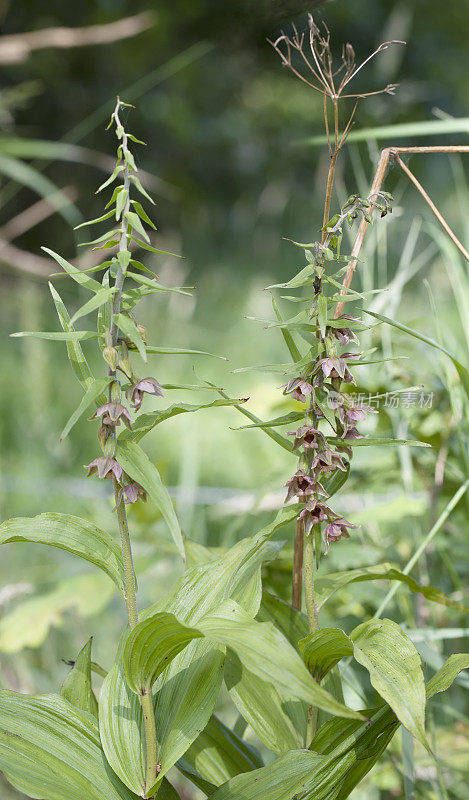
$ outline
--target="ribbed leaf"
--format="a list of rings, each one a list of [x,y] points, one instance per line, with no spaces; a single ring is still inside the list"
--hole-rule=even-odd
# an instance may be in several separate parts
[[[159,612],[151,617],[138,623],[128,636],[123,655],[124,673],[129,687],[137,694],[143,694],[143,689],[148,693],[156,680],[170,662],[195,638],[202,638],[202,633],[179,622],[175,616],[166,612]]]
[[[70,277],[85,288],[95,293],[101,290],[101,284],[87,274],[81,271],[61,256],[49,248],[45,247],[40,248],[52,257],[63,269]]]
[[[45,513],[32,518],[11,518],[0,525],[0,545],[12,542],[30,542],[44,544],[65,550],[96,565],[112,579],[123,595],[124,592],[123,567],[121,552],[117,542],[106,532],[101,530],[86,520],[70,515],[54,513]]]
[[[98,705],[92,688],[91,675],[91,652],[92,638],[90,638],[78,655],[70,672],[63,683],[60,691],[60,695],[77,708],[91,714],[97,718],[98,714]]]
[[[93,377],[79,342],[67,342],[67,351],[69,360],[73,371],[79,381],[85,390],[89,387],[93,379]],[[73,327],[70,322],[70,318],[65,306],[57,290],[49,282],[49,288],[51,292],[57,312],[61,326],[64,331],[72,331]]]
[[[353,655],[354,651],[353,645],[350,639],[342,630],[335,628],[323,628],[318,631],[313,632],[299,642],[300,649],[305,663],[308,669],[317,680],[321,681],[342,658]]]
[[[122,784],[106,763],[100,743],[97,723],[92,716],[74,707],[64,699],[56,695],[46,695],[33,697],[2,691],[0,695],[0,767],[9,781],[20,791],[33,798],[44,800],[116,800],[133,800],[135,796]]]
[[[158,471],[138,445],[131,441],[126,441],[119,439],[117,449],[117,459],[127,474],[142,486],[159,509],[168,526],[179,553],[184,559],[184,545],[181,531],[171,499],[162,481]]]
[[[428,699],[436,694],[446,690],[450,687],[455,679],[462,670],[469,669],[469,654],[451,654],[443,665],[428,682],[426,688],[426,694]]]
[[[166,355],[201,355],[213,357],[226,361],[226,357],[217,355],[209,352],[188,348],[146,345],[147,354]]]
[[[60,439],[61,441],[67,437],[70,431],[83,414],[87,411],[92,404],[99,399],[105,398],[103,393],[111,381],[111,377],[109,377],[104,379],[92,380],[78,406],[68,420],[61,434]]]
[[[204,409],[216,407],[231,406],[244,401],[239,399],[234,400],[229,399],[225,400],[216,400],[199,404],[176,403],[165,409],[140,415],[134,424],[132,430],[121,433],[119,437],[120,442],[130,439],[137,442],[145,435],[157,425],[175,416],[185,413],[192,413]]]
[[[104,288],[96,292],[95,296],[84,304],[76,311],[71,319],[71,324],[74,324],[78,318],[79,319],[95,310],[109,301],[115,292],[114,286],[108,289]]]
[[[420,657],[414,645],[395,622],[387,619],[382,620],[372,619],[360,625],[351,633],[350,638],[353,643],[354,658],[368,670],[373,687],[393,710],[399,721],[430,751],[425,732],[425,686]]]
[[[58,332],[24,331],[23,331],[10,334],[10,337],[29,337],[57,341],[62,341],[75,342],[83,340],[97,338],[97,334],[95,332],[87,331],[66,331]]]
[[[263,763],[257,751],[249,745],[213,714],[207,725],[176,766],[183,771],[195,770],[202,778],[216,787],[237,774],[262,767]]]

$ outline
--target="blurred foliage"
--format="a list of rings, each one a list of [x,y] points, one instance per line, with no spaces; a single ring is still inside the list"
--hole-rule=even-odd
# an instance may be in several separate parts
[[[161,382],[195,383],[197,376],[218,383],[235,396],[251,396],[250,409],[267,419],[292,409],[278,388],[283,379],[267,373],[231,374],[236,367],[287,360],[280,335],[243,318],[248,315],[271,317],[270,296],[262,287],[298,270],[297,252],[282,237],[310,242],[319,226],[328,156],[324,149],[297,144],[306,137],[322,133],[322,110],[315,95],[283,70],[267,40],[294,21],[305,30],[307,12],[315,5],[297,0],[182,0],[178,3],[118,0],[90,2],[2,3],[2,31],[5,35],[58,26],[82,27],[116,20],[153,8],[155,25],[136,37],[102,46],[36,50],[25,62],[2,67],[0,155],[3,139],[74,143],[102,155],[94,163],[51,159],[39,148],[24,160],[59,187],[75,187],[77,208],[91,218],[101,211],[93,196],[114,145],[104,128],[116,94],[138,106],[132,113],[132,130],[149,145],[140,151],[139,166],[158,179],[155,192],[161,243],[186,257],[181,261],[149,257],[145,261],[166,283],[196,285],[195,297],[162,298],[157,317],[145,312],[152,343],[191,346],[226,356],[229,360],[153,357],[152,369]],[[361,448],[354,459],[353,478],[340,502],[349,517],[363,525],[351,540],[331,549],[326,567],[331,571],[385,562],[403,567],[467,474],[467,403],[450,362],[423,344],[380,325],[365,344],[380,347],[387,356],[408,356],[361,372],[358,390],[368,395],[422,384],[433,396],[432,407],[383,408],[370,422],[370,431],[431,442],[432,451]],[[29,340],[6,341],[7,332],[22,329],[46,329],[56,324],[46,281],[4,257],[0,249],[2,359],[0,363],[1,517],[33,515],[47,508],[91,517],[102,527],[116,530],[110,503],[103,503],[99,487],[84,480],[82,468],[95,454],[94,426],[78,425],[62,445],[57,439],[80,395],[61,344]],[[181,523],[192,539],[212,547],[224,547],[262,526],[281,499],[280,488],[290,472],[290,455],[281,453],[261,431],[234,431],[247,421],[229,408],[169,420],[151,435],[151,454],[174,493]],[[23,691],[55,691],[67,672],[60,659],[73,658],[91,633],[96,635],[96,659],[108,667],[124,615],[110,583],[102,588],[68,554],[15,544],[4,547],[1,570],[0,666],[2,683]],[[467,1],[455,0],[450,4],[385,0],[333,0],[314,12],[326,20],[338,48],[349,40],[361,56],[384,39],[406,39],[409,45],[381,55],[370,70],[377,83],[401,82],[397,95],[362,102],[356,128],[463,115],[469,95],[469,75],[463,67],[467,45]],[[355,288],[389,288],[372,301],[375,311],[400,320],[440,341],[466,364],[469,347],[467,266],[436,228],[427,208],[395,167],[390,169],[385,185],[396,197],[394,215],[383,223],[383,234],[371,231]],[[441,779],[453,798],[467,798],[468,683],[463,678],[433,709],[438,770],[423,752],[416,751],[416,798],[441,798]],[[464,614],[428,604],[401,588],[386,613],[408,626],[431,673],[442,654],[468,650],[468,622]],[[417,565],[412,575],[467,603],[467,503],[463,499]],[[151,602],[166,591],[180,568],[164,526],[150,505],[131,511],[142,602]],[[468,186],[463,159],[414,158],[411,165],[459,236],[467,236]],[[389,587],[380,582],[355,585],[336,594],[328,606],[322,624],[340,621],[346,631],[376,610]],[[39,255],[43,243],[71,258],[77,256],[78,235],[62,217],[54,213],[13,240],[20,251]],[[366,194],[379,149],[388,141],[353,144],[341,158],[336,203],[356,188]],[[396,736],[387,758],[353,797],[381,800],[402,796],[401,741]],[[38,199],[36,192],[2,175],[0,223],[5,226]],[[291,557],[290,543],[266,573],[267,586],[287,598]],[[76,287],[59,278],[56,283],[68,307],[74,311],[85,299]],[[364,699],[358,677],[350,672],[350,703],[373,702],[371,688]],[[82,598],[83,591],[100,597],[94,616]],[[427,278],[438,307],[435,315],[422,279]],[[438,139],[421,135],[412,144],[436,144]],[[467,143],[467,135],[451,135],[445,143]],[[20,797],[1,785],[0,797]],[[188,396],[168,390],[170,401]]]

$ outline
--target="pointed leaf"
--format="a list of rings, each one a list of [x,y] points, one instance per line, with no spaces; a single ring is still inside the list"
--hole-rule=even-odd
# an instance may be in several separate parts
[[[87,273],[82,272],[58,254],[49,248],[45,247],[40,248],[52,257],[63,269],[70,277],[78,283],[94,293],[101,290],[101,284],[97,281],[89,277]]]
[[[123,214],[125,218],[130,225],[132,229],[143,237],[148,244],[150,240],[149,237],[142,223],[140,218],[136,212],[127,211]]]
[[[179,552],[184,560],[184,547],[182,535],[171,499],[162,481],[158,471],[138,445],[131,441],[124,441],[119,439],[117,449],[117,459],[125,471],[131,478],[142,486],[159,509],[169,528],[174,541]]]
[[[441,668],[435,673],[427,684],[426,689],[427,698],[431,698],[436,694],[447,690],[452,684],[461,671],[469,668],[469,654],[452,654],[447,659]]]
[[[11,518],[0,525],[0,545],[13,542],[29,542],[48,545],[62,549],[90,562],[105,572],[114,582],[124,595],[124,588],[122,556],[118,543],[107,533],[101,530],[86,520],[71,515],[52,513],[46,513],[30,518]]]
[[[66,438],[73,427],[80,418],[98,398],[103,399],[103,402],[107,402],[103,393],[113,378],[109,377],[108,378],[95,380],[93,379],[82,398],[80,403],[67,422],[61,434],[60,439],[61,441]]]
[[[85,316],[110,301],[115,292],[115,287],[104,288],[96,292],[95,296],[83,305],[75,312],[70,321],[72,325],[76,322],[76,320]]]
[[[97,333],[90,331],[73,331],[51,332],[29,331],[24,331],[20,332],[16,332],[9,335],[13,338],[24,337],[29,337],[55,341],[59,341],[76,342],[82,340],[97,338]]]
[[[141,335],[132,319],[125,315],[120,313],[115,318],[118,325],[126,337],[128,337],[136,346],[140,355],[144,362],[147,362],[146,347]]]
[[[349,637],[341,630],[337,628],[323,628],[318,631],[313,632],[299,642],[299,646],[304,661],[310,673],[314,676],[316,680],[321,681],[342,658],[353,655],[354,651],[353,645]]]
[[[91,652],[92,638],[90,638],[78,655],[69,674],[63,683],[61,688],[60,695],[77,708],[89,713],[97,718],[98,714],[98,705],[92,688],[91,675]]]
[[[89,387],[93,379],[93,377],[79,342],[67,342],[67,353],[73,371],[79,381],[85,390]],[[74,328],[70,323],[70,318],[65,306],[59,294],[49,281],[49,288],[51,292],[57,312],[61,326],[64,331],[70,331]]]
[[[226,400],[222,399],[196,405],[181,403],[176,403],[169,407],[161,411],[150,412],[139,416],[133,426],[132,430],[122,432],[119,436],[119,440],[126,440],[130,439],[137,442],[147,433],[159,424],[175,416],[185,413],[193,413],[203,409],[216,407],[231,406],[244,401],[239,399],[235,400],[229,399]]]

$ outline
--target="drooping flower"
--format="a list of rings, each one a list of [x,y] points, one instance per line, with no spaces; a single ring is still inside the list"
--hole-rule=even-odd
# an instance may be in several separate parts
[[[121,419],[127,427],[131,429],[131,417],[125,406],[118,402],[107,402],[98,408],[90,419],[93,420],[102,417],[102,421],[104,425],[113,426],[119,426]]]
[[[293,445],[293,449],[297,449],[298,447],[303,446],[305,450],[311,449],[315,450],[326,446],[326,441],[323,434],[312,426],[305,425],[300,427],[297,431],[289,431],[288,434],[295,437]]]
[[[99,479],[112,479],[113,475],[118,481],[121,479],[123,472],[122,468],[116,460],[107,456],[100,456],[95,459],[84,467],[88,470],[87,478],[96,473]]]
[[[343,471],[346,471],[346,467],[341,456],[330,449],[325,449],[315,455],[311,463],[311,469],[315,470],[319,473],[327,473],[333,471],[338,468]]]
[[[146,393],[155,396],[163,396],[163,389],[157,380],[152,377],[146,377],[131,385],[127,391],[127,396],[130,398],[133,405],[137,410],[141,407],[143,400],[143,395]]]
[[[339,378],[346,383],[356,383],[344,357],[334,356],[330,356],[323,359],[319,362],[324,378],[329,379]]]
[[[121,488],[119,492],[118,499],[118,504],[123,498],[124,504],[131,504],[136,502],[141,498],[145,503],[147,499],[147,494],[145,490],[141,485],[136,482],[133,482]]]
[[[298,470],[290,480],[284,485],[288,487],[287,496],[285,502],[296,496],[299,499],[306,502],[310,496],[314,494],[321,494],[327,497],[327,493],[322,485],[303,470]]]
[[[334,512],[326,505],[316,500],[312,500],[307,503],[298,516],[298,519],[303,522],[304,530],[305,534],[309,534],[315,524],[319,524],[334,517]]]
[[[339,342],[341,345],[345,345],[352,341],[358,344],[359,341],[356,335],[350,327],[343,326],[345,327],[329,327],[328,332],[330,331]],[[341,320],[345,320],[353,322],[361,322],[357,319],[348,315],[342,315],[337,319]]]
[[[295,377],[287,383],[284,390],[284,394],[291,394],[293,398],[301,402],[306,402],[313,389],[312,385],[304,379],[300,377]]]
[[[330,543],[337,541],[343,538],[351,538],[348,530],[360,527],[352,524],[342,517],[337,517],[331,521],[325,526],[323,534],[325,545],[325,552],[327,553]]]

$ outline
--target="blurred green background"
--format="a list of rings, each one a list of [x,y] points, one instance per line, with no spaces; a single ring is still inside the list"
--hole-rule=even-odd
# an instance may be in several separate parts
[[[297,249],[283,239],[314,241],[322,218],[323,188],[328,166],[327,147],[306,141],[323,133],[321,98],[284,70],[268,41],[293,22],[306,31],[308,10],[328,23],[339,55],[342,42],[351,41],[360,59],[386,39],[404,39],[408,44],[379,55],[356,81],[360,92],[399,82],[396,97],[384,95],[361,102],[351,142],[340,158],[334,204],[339,205],[350,192],[367,193],[381,147],[391,144],[468,144],[467,0],[444,4],[419,0],[333,0],[318,7],[298,0],[159,0],[75,2],[25,0],[1,3],[0,175],[1,519],[53,510],[89,516],[100,526],[115,530],[110,500],[102,486],[84,479],[83,465],[96,456],[95,426],[81,421],[62,444],[59,433],[82,396],[61,343],[7,339],[11,331],[58,329],[46,277],[56,269],[39,248],[44,244],[86,268],[90,254],[77,246],[89,237],[72,227],[101,213],[103,200],[93,193],[112,168],[116,139],[105,128],[117,94],[137,107],[127,114],[126,124],[148,147],[134,149],[144,185],[156,199],[157,245],[182,254],[183,261],[148,255],[144,262],[169,285],[195,285],[193,296],[143,301],[141,316],[153,344],[195,347],[229,359],[152,356],[151,371],[163,383],[213,381],[235,397],[250,397],[249,408],[265,420],[291,408],[279,389],[281,377],[267,373],[233,373],[238,367],[287,361],[282,336],[245,317],[272,317],[270,295],[263,287],[290,277],[302,266]],[[381,325],[363,343],[403,359],[361,369],[359,392],[376,393],[419,386],[432,396],[431,408],[403,402],[395,410],[382,405],[364,429],[380,434],[423,439],[432,450],[359,448],[351,480],[335,505],[361,526],[351,540],[332,547],[324,568],[329,571],[387,562],[403,567],[467,476],[468,403],[450,360],[420,342]],[[109,581],[58,551],[14,544],[3,547],[0,565],[0,670],[2,685],[26,692],[55,691],[68,671],[61,659],[73,658],[92,633],[95,658],[108,668],[125,615]],[[260,431],[233,430],[247,421],[234,410],[220,408],[179,417],[160,426],[147,440],[148,450],[170,488],[186,535],[211,547],[225,547],[260,528],[282,502],[282,487],[293,469],[292,459]],[[402,172],[391,165],[384,187],[395,194],[394,214],[371,230],[354,285],[359,289],[387,289],[370,300],[369,307],[433,337],[467,365],[469,338],[469,295],[467,265]],[[461,677],[450,694],[434,702],[428,723],[434,735],[437,763],[416,749],[414,789],[416,798],[467,798],[468,679]],[[446,653],[468,651],[468,615],[428,603],[400,588],[386,612],[409,630],[431,674]],[[463,499],[441,528],[411,574],[461,601],[468,600],[468,503]],[[142,606],[162,595],[181,570],[164,524],[150,504],[130,510]],[[468,244],[467,156],[416,156],[407,160],[459,237]],[[322,621],[349,629],[374,613],[389,586],[369,583],[337,593]],[[352,796],[369,800],[404,797],[399,735],[385,760]],[[288,541],[282,557],[265,575],[267,586],[287,599],[291,549]],[[350,672],[349,702],[359,707],[372,701],[373,690]],[[71,312],[85,301],[77,286],[61,278],[54,281]],[[167,392],[167,401],[209,402],[210,393]],[[97,373],[102,368],[91,345],[86,349]],[[20,796],[0,783],[1,800]],[[181,784],[181,798],[198,797]]]

